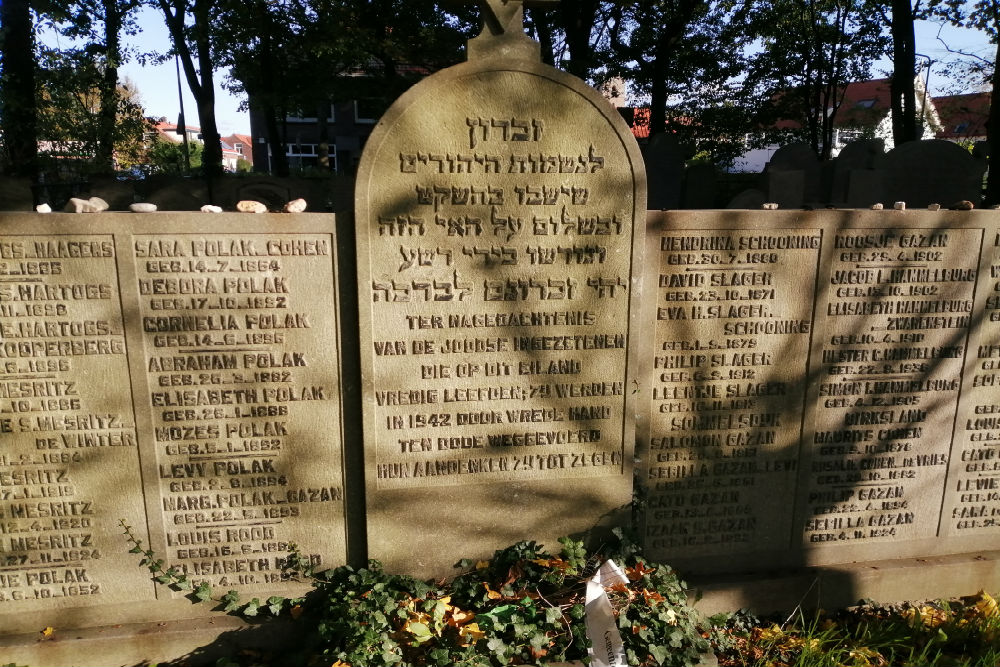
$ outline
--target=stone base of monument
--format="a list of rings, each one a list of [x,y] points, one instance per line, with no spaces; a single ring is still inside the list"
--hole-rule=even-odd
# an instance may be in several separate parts
[[[705,615],[748,608],[757,613],[790,613],[795,607],[832,609],[848,607],[863,599],[885,602],[944,598],[971,595],[981,589],[1000,590],[1000,550],[977,553],[887,561],[873,561],[801,570],[789,570],[747,575],[689,579],[688,583],[703,596],[696,606]],[[0,656],[16,664],[86,667],[114,665],[154,664],[183,658],[191,665],[214,664],[217,658],[236,655],[240,649],[258,649],[273,655],[287,655],[290,650],[304,646],[293,624],[282,619],[250,624],[236,617],[220,616],[208,619],[105,626],[71,630],[57,628],[49,638],[37,633],[0,637]],[[706,656],[698,667],[710,667],[717,664],[713,656]]]
[[[233,658],[242,650],[260,650],[264,655],[277,656],[275,665],[304,664],[291,657],[302,639],[291,623],[274,620],[252,626],[239,618],[225,617],[211,620],[107,626],[67,632],[56,631],[50,638],[41,639],[41,635],[17,635],[0,638],[0,653],[4,660],[19,665],[45,665],[51,667],[106,667],[110,665],[184,665],[188,667],[216,665],[218,658]],[[719,667],[717,658],[709,653],[694,667]],[[547,667],[583,667],[583,662],[549,663]]]
[[[4,661],[20,665],[34,665],[86,667],[104,667],[111,665],[181,664],[190,665],[215,665],[219,658],[234,657],[242,650],[256,650],[272,655],[289,656],[302,646],[302,638],[291,621],[272,619],[262,623],[251,624],[237,617],[221,616],[215,618],[152,623],[122,624],[71,630],[55,628],[50,637],[40,634],[0,636],[0,653]]]
[[[757,574],[687,578],[688,584],[703,595],[696,607],[705,615],[748,608],[757,613],[790,612],[799,604],[806,609],[836,609],[852,606],[862,599],[889,602],[941,599],[971,595],[981,590],[992,591],[1000,590],[1000,551],[986,551],[976,553],[882,561],[870,561],[797,570],[777,571]]]

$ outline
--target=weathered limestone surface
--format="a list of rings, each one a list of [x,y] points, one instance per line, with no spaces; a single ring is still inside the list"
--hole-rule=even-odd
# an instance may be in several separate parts
[[[0,415],[4,446],[0,459],[0,624],[6,633],[33,633],[46,626],[62,628],[212,616],[210,610],[154,584],[122,536],[121,519],[161,557],[196,581],[207,581],[223,592],[231,588],[258,595],[299,590],[280,579],[280,561],[293,541],[322,564],[337,565],[346,559],[334,216],[215,216],[207,232],[201,214],[6,214],[0,217]]]
[[[995,212],[904,211],[759,212],[753,213],[684,212],[650,216],[643,323],[650,325],[641,357],[645,404],[639,434],[642,479],[647,492],[643,530],[649,554],[691,572],[719,573],[995,551],[1000,545],[1000,425],[997,391],[1000,369],[1000,217]]]
[[[369,139],[360,165],[356,198],[369,554],[395,568],[423,575],[448,575],[457,556],[485,556],[514,541],[532,538],[553,546],[557,537],[623,519],[630,497],[633,437],[629,321],[635,316],[641,237],[632,230],[646,215],[642,160],[630,131],[615,110],[591,87],[538,61],[537,45],[509,31],[500,37],[486,35],[470,42],[471,61],[437,73],[413,87],[390,108]],[[520,25],[519,9],[501,22]]]

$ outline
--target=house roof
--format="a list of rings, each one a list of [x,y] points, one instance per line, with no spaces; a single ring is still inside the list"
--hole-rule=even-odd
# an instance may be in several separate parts
[[[941,129],[936,136],[942,139],[957,139],[977,137],[985,137],[987,133],[987,124],[991,99],[990,92],[936,97],[932,98],[941,119]]]
[[[841,103],[834,117],[834,127],[861,127],[877,125],[879,121],[891,112],[891,79],[877,79],[868,81],[850,83],[846,86]]]
[[[231,134],[224,138],[224,140],[231,144],[240,143],[248,146],[252,146],[252,139],[250,135],[240,134]]]
[[[649,137],[650,131],[649,124],[650,116],[650,112],[649,108],[643,107],[636,108],[630,107],[619,107],[617,110],[629,126],[632,133],[637,139],[645,139]]]
[[[890,79],[874,79],[876,80],[848,83],[844,89],[842,98],[833,120],[834,127],[843,128],[871,127],[876,125],[891,112]],[[782,119],[774,123],[776,129],[798,129],[803,127],[798,120]]]
[[[165,134],[168,133],[172,133],[177,134],[177,124],[164,121],[159,121],[154,124],[155,129],[160,132]],[[188,132],[202,132],[199,127],[189,125],[185,125],[185,130]]]

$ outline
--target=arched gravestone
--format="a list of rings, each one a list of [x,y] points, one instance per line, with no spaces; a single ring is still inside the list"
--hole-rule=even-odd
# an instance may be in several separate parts
[[[905,201],[910,207],[925,207],[929,204],[937,203],[947,206],[959,200],[969,200],[978,204],[982,193],[982,180],[986,167],[986,162],[971,155],[963,148],[949,141],[935,140],[907,142],[896,147],[886,155],[885,160],[887,194],[891,200]]]
[[[483,1],[485,32],[469,43],[469,61],[435,74],[412,88],[390,108],[369,139],[359,167],[356,198],[369,554],[393,569],[419,574],[449,574],[457,557],[483,555],[519,539],[536,539],[554,548],[556,538],[614,520],[631,495],[633,437],[629,321],[635,316],[641,243],[633,231],[645,216],[645,187],[641,156],[629,129],[611,106],[584,82],[540,63],[538,45],[523,35],[521,2]]]

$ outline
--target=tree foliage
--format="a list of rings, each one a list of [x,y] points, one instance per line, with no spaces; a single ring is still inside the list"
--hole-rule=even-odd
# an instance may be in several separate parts
[[[85,165],[83,171],[101,173],[127,168],[143,160],[143,138],[149,128],[134,86],[127,81],[117,85],[110,96],[104,89],[106,72],[92,59],[89,48],[59,49],[41,48],[39,58],[37,112],[38,135],[45,163],[58,164],[58,159],[70,157]]]
[[[990,91],[990,106],[986,125],[988,150],[990,161],[985,200],[986,205],[1000,205],[1000,169],[993,168],[1000,156],[1000,66],[1000,0],[930,0],[933,10],[954,25],[982,31],[996,48],[992,58],[952,50],[946,43],[948,50],[962,57],[966,80],[970,75],[973,79],[986,84],[986,89]]]
[[[771,118],[797,122],[801,126],[792,132],[808,142],[821,158],[830,158],[833,145],[833,118],[842,101],[847,83],[870,79],[873,62],[885,51],[888,41],[880,23],[873,15],[865,0],[759,0],[749,14],[744,6],[739,14],[740,20],[761,50],[749,60],[745,84],[770,91]]]
[[[287,174],[285,118],[293,114],[317,117],[320,125],[320,165],[325,162],[331,137],[325,126],[330,100],[360,100],[373,117],[420,77],[461,60],[465,40],[478,32],[476,4],[427,0],[3,0],[1,41],[3,126],[19,128],[7,136],[5,148],[11,170],[34,170],[35,138],[68,137],[87,144],[96,170],[107,171],[122,154],[122,136],[135,136],[135,111],[118,80],[117,67],[130,55],[124,39],[137,31],[131,16],[141,1],[160,10],[174,46],[161,60],[176,54],[195,99],[205,145],[204,166],[208,174],[221,171],[221,151],[215,117],[215,77],[228,68],[227,88],[245,96],[265,120],[276,171]],[[783,119],[824,158],[833,148],[833,116],[849,83],[870,78],[873,63],[884,53],[893,53],[893,117],[896,142],[915,137],[913,20],[933,15],[988,32],[996,41],[1000,0],[564,0],[556,8],[527,10],[526,30],[541,42],[544,60],[597,84],[616,78],[624,79],[637,106],[648,107],[650,133],[671,132],[690,150],[723,162],[743,147],[743,138]],[[32,11],[40,22],[75,40],[73,47],[59,51],[35,47]]]
[[[149,149],[145,162],[152,173],[176,175],[184,175],[188,174],[184,153],[184,145],[180,142],[175,142],[161,138],[157,138]],[[191,141],[188,145],[188,163],[193,170],[201,167],[203,162],[204,146],[201,142]]]
[[[287,115],[303,113],[325,122],[331,100],[359,99],[379,110],[385,108],[423,74],[459,62],[464,39],[472,32],[469,11],[443,12],[431,0],[252,0],[225,3],[217,16],[215,46],[219,64],[232,68],[228,88],[237,93],[246,93],[267,124],[276,171],[286,173],[283,120]]]
[[[987,133],[989,148],[990,164],[995,165],[1000,158],[1000,0],[978,0],[971,10],[965,25],[982,31],[989,35],[991,42],[997,46],[992,64],[991,89],[991,102],[987,125]],[[1000,169],[990,168],[986,193],[986,205],[1000,204]]]

